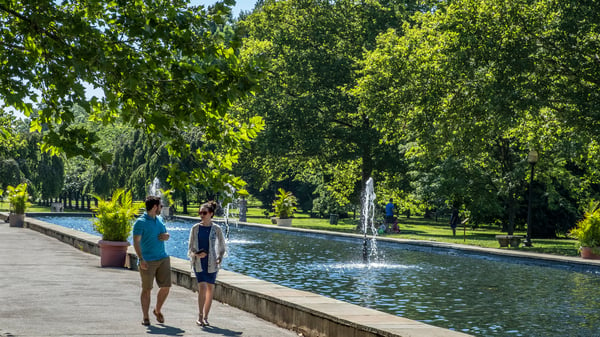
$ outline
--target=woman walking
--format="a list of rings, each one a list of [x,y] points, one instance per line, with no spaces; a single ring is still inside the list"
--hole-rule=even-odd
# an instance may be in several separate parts
[[[198,284],[198,301],[199,315],[196,323],[201,326],[209,326],[208,317],[213,299],[216,277],[226,250],[226,245],[224,236],[220,226],[216,225],[212,221],[217,205],[214,201],[209,201],[201,206],[199,212],[201,222],[194,225],[190,231],[188,253],[191,263],[192,269],[195,273]]]

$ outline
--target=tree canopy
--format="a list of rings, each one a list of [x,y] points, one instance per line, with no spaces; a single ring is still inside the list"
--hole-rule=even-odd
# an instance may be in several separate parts
[[[411,1],[307,1],[293,0],[289,1],[264,1],[260,7],[238,24],[248,32],[244,43],[244,51],[250,56],[264,60],[266,76],[257,95],[246,107],[246,111],[259,114],[265,119],[266,129],[257,139],[250,156],[263,159],[253,171],[263,171],[267,181],[280,180],[291,177],[327,187],[319,189],[323,198],[333,198],[341,205],[357,201],[361,188],[369,177],[392,167],[400,170],[403,165],[402,157],[396,147],[380,142],[381,134],[373,127],[372,116],[358,109],[358,101],[347,90],[355,85],[359,67],[365,51],[375,48],[377,35],[389,28],[396,27],[409,18],[409,14],[422,8]]]
[[[323,214],[342,211],[343,206],[357,204],[362,182],[373,176],[380,201],[393,197],[402,210],[442,209],[458,205],[472,223],[500,223],[509,232],[524,225],[530,189],[533,197],[535,232],[543,236],[566,231],[581,213],[579,207],[600,196],[600,140],[597,132],[600,121],[599,9],[595,1],[518,0],[507,2],[488,0],[424,1],[371,0],[359,1],[263,0],[233,23],[226,3],[218,3],[211,8],[189,7],[186,1],[48,1],[29,3],[8,0],[0,4],[0,45],[2,52],[0,91],[5,110],[0,116],[0,165],[3,180],[36,179],[35,169],[59,164],[32,155],[39,140],[44,151],[84,155],[88,161],[70,160],[65,165],[65,186],[106,195],[115,187],[128,187],[138,194],[153,175],[164,179],[186,199],[188,191],[207,193],[243,187],[242,175],[252,186],[252,190],[268,206],[279,186],[294,193],[301,209]],[[15,120],[5,114],[8,107],[22,111],[31,119],[32,136],[15,127]],[[527,163],[527,154],[536,149],[540,158],[535,167]],[[93,98],[84,90],[95,87],[103,93]],[[19,167],[18,176],[9,174],[12,167]],[[72,183],[79,178],[87,181],[81,186]]]
[[[225,24],[231,10],[225,3],[217,3],[207,11],[202,7],[190,7],[187,1],[87,1],[83,3],[74,0],[25,2],[14,0],[0,3],[0,44],[3,60],[0,66],[0,96],[5,105],[19,110],[31,119],[31,129],[43,134],[43,149],[55,153],[61,152],[69,156],[82,155],[99,163],[110,163],[110,155],[98,146],[98,136],[94,129],[75,122],[74,104],[80,107],[87,113],[89,122],[105,125],[119,122],[149,134],[164,143],[171,156],[196,156],[202,161],[210,161],[209,172],[199,170],[190,176],[190,181],[201,184],[207,175],[220,176],[212,170],[228,171],[236,160],[240,148],[262,128],[262,119],[251,117],[245,121],[231,116],[228,111],[233,102],[251,95],[260,72],[253,64],[239,62],[238,51],[240,46],[239,33]],[[214,153],[203,147],[191,149],[182,137],[182,133],[191,127],[201,128],[205,143],[219,143],[222,151]],[[86,87],[98,88],[102,93],[100,97],[86,95]]]
[[[528,169],[526,158],[530,148],[539,151],[543,159],[538,164],[545,186],[570,185],[566,190],[575,191],[573,181],[575,175],[579,176],[578,186],[586,186],[591,175],[580,176],[580,170],[596,171],[597,167],[585,167],[581,159],[590,156],[587,149],[596,147],[598,136],[589,132],[598,124],[598,85],[594,78],[598,78],[598,25],[592,23],[599,13],[591,2],[570,3],[550,1],[520,1],[502,2],[482,0],[465,0],[441,3],[435,11],[415,14],[413,24],[406,23],[400,30],[391,30],[379,37],[377,49],[369,53],[361,70],[362,76],[354,92],[361,102],[361,108],[377,117],[373,122],[389,142],[410,145],[409,155],[415,158],[416,170],[421,176],[422,188],[451,202],[457,199],[465,203],[474,215],[494,215],[494,210],[507,210],[509,222],[513,224]],[[549,207],[556,209],[564,206],[572,196],[555,188],[549,191]],[[499,196],[497,206],[490,207],[493,194]],[[572,178],[555,180],[559,176]]]

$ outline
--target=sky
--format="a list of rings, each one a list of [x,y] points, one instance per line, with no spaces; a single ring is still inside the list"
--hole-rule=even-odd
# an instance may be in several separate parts
[[[233,9],[233,13],[232,13],[234,18],[238,16],[241,10],[242,11],[249,11],[253,9],[256,2],[256,0],[236,0],[236,4]],[[213,4],[217,1],[211,0],[190,0],[190,4],[193,5],[201,5],[208,6]]]

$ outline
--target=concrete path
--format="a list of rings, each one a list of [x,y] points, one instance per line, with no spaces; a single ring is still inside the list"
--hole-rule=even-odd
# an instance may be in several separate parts
[[[196,325],[197,311],[196,293],[181,287],[173,286],[163,310],[165,324],[158,324],[151,313],[151,327],[145,327],[140,324],[142,317],[139,300],[140,281],[138,272],[122,269],[101,268],[98,256],[82,252],[55,239],[29,229],[9,227],[8,223],[0,222],[0,337],[47,336],[216,336],[276,337],[298,336],[294,332],[280,328],[251,314],[215,301],[209,318],[212,326],[203,328]],[[152,303],[155,303],[156,287],[153,291]]]

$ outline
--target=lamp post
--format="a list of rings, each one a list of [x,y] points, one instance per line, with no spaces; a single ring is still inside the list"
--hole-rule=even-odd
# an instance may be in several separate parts
[[[532,247],[531,236],[531,216],[532,194],[532,184],[534,177],[534,171],[535,165],[538,160],[538,153],[534,150],[530,150],[528,157],[528,163],[530,164],[531,168],[529,186],[529,193],[527,223],[527,232],[526,239],[524,245],[528,247]]]

